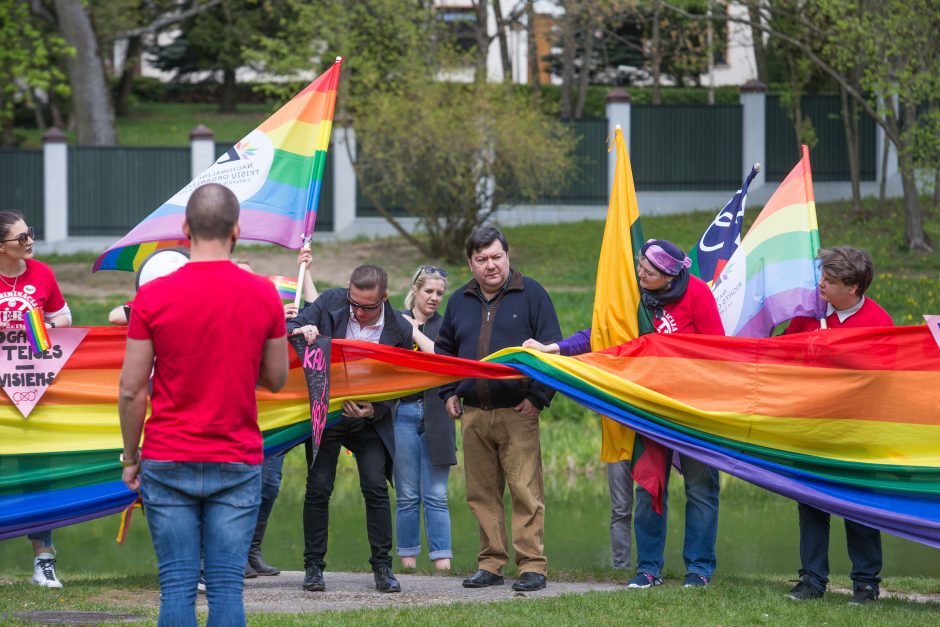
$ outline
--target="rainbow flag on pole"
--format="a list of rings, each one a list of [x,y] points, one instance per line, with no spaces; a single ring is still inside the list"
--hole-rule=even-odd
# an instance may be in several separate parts
[[[776,190],[745,236],[716,281],[713,290],[727,335],[743,337],[767,337],[777,324],[795,317],[821,317],[825,311],[818,293],[819,269],[815,258],[820,245],[808,148],[804,144],[802,158]]]
[[[291,278],[283,276],[272,276],[274,275],[268,277],[274,284],[281,299],[293,301],[295,300],[297,294],[298,286],[297,281]]]
[[[51,342],[46,328],[43,314],[41,308],[34,308],[27,312],[24,323],[24,329],[31,349],[34,354],[39,354],[51,347]]]
[[[208,183],[220,183],[231,189],[241,202],[240,226],[242,239],[269,242],[292,248],[300,248],[304,238],[312,234],[329,144],[342,58],[338,58],[333,66],[309,85],[273,115],[219,158],[216,162],[158,208],[96,260],[92,271],[104,269],[135,271],[146,257],[157,249],[188,245],[181,228],[188,199],[195,188]]]

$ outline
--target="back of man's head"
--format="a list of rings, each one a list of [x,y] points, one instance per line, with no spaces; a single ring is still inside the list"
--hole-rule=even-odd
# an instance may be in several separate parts
[[[209,183],[198,188],[191,194],[186,207],[186,219],[192,239],[224,241],[230,238],[238,223],[240,207],[238,199],[229,188],[215,183]]]
[[[469,260],[475,253],[488,247],[498,240],[501,244],[504,251],[508,253],[509,249],[508,241],[501,230],[494,226],[490,225],[482,225],[474,229],[468,238],[466,246],[466,255]]]
[[[384,295],[387,291],[388,279],[387,274],[382,267],[372,265],[363,265],[354,269],[350,278],[350,285],[362,291],[370,291],[377,288],[380,295]]]

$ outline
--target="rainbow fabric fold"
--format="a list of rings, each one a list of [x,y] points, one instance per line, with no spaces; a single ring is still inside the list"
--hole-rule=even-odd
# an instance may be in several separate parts
[[[257,128],[218,158],[216,162],[168,200],[98,258],[93,267],[94,272],[102,269],[136,271],[142,261],[154,250],[189,245],[181,230],[187,201],[193,190],[206,183],[220,183],[231,189],[241,202],[240,239],[275,243],[290,248],[300,248],[303,238],[313,231],[331,131],[341,64],[339,60]]]
[[[940,350],[926,326],[837,330],[767,339],[649,334],[622,346],[571,358],[507,348],[482,363],[345,340],[333,341],[330,406],[334,421],[343,399],[386,400],[467,377],[503,378],[527,375],[548,384],[581,403],[655,441],[779,494],[909,539],[940,548],[940,413]],[[121,484],[118,455],[122,447],[117,412],[117,384],[125,343],[124,329],[92,328],[27,421],[6,398],[0,399],[0,540],[123,511],[136,497]],[[278,394],[258,391],[259,418],[267,455],[280,451],[310,436],[309,406],[299,362],[294,359],[286,388]]]
[[[45,322],[41,308],[33,308],[26,314],[24,322],[24,328],[31,350],[35,355],[49,349],[52,345],[45,325]]]

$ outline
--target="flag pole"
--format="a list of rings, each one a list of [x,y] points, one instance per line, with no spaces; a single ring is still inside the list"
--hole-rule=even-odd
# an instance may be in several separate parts
[[[307,263],[305,262],[299,265],[297,284],[297,292],[295,296],[294,304],[298,312],[300,311],[300,306],[303,295],[304,278],[307,268]],[[305,227],[305,231],[303,235],[300,250],[306,249],[311,251],[310,242],[312,238],[313,225],[312,222],[309,228]],[[318,204],[320,189],[318,186],[316,193],[311,195],[308,199],[307,214],[308,216],[310,211],[315,209]],[[339,64],[343,61],[343,56],[336,56],[334,64]],[[329,147],[327,142],[327,149]]]

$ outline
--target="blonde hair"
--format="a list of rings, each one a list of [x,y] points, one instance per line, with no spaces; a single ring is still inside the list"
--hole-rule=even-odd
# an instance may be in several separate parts
[[[449,283],[445,274],[441,274],[442,269],[425,265],[419,267],[413,275],[412,286],[404,298],[404,308],[411,311],[415,305],[416,299],[415,295],[424,285],[429,279],[437,279],[443,281],[445,291]]]

